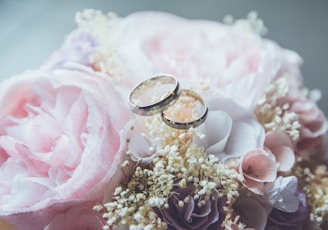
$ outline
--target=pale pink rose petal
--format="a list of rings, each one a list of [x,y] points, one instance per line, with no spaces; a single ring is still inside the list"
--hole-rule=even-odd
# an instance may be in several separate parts
[[[127,137],[123,131],[129,120],[130,113],[110,79],[105,75],[94,72],[91,68],[76,65],[75,70],[33,71],[27,72],[4,81],[0,86],[0,104],[4,105],[0,115],[0,150],[1,154],[0,189],[0,219],[4,219],[24,229],[42,229],[57,213],[62,211],[73,202],[97,201],[101,202],[105,195],[105,187],[117,171],[121,171],[120,166],[124,159],[127,148]]]

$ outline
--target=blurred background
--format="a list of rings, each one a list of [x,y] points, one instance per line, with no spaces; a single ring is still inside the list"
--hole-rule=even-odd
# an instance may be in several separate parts
[[[302,69],[306,86],[311,89],[319,88],[322,92],[322,98],[318,105],[328,114],[328,24],[328,0],[216,0],[86,0],[0,0],[0,81],[25,70],[37,68],[55,49],[60,47],[68,33],[76,27],[74,19],[75,12],[88,8],[100,9],[104,12],[114,11],[119,17],[138,11],[153,10],[170,12],[184,17],[196,19],[208,19],[222,22],[224,15],[230,14],[237,18],[245,18],[249,12],[255,10],[263,21],[269,31],[265,37],[273,40],[281,46],[295,51],[303,57],[304,61]]]

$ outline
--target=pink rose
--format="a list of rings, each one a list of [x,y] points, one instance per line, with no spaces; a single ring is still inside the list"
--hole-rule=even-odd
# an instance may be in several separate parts
[[[109,31],[106,44],[100,44],[109,52],[114,52],[114,59],[115,71],[111,76],[116,77],[122,85],[130,88],[141,81],[153,75],[160,73],[170,73],[181,79],[185,79],[193,85],[198,85],[202,82],[216,89],[220,89],[220,93],[231,98],[237,103],[244,107],[251,108],[262,94],[267,85],[281,73],[287,71],[293,73],[298,71],[300,62],[299,56],[287,50],[280,49],[274,42],[266,40],[255,34],[243,32],[231,27],[216,22],[203,20],[190,20],[166,13],[158,12],[138,12],[112,22],[110,28],[102,28]],[[96,19],[93,26],[99,26]]]
[[[0,124],[0,218],[18,226],[22,229],[42,229],[58,213],[79,202],[90,201],[96,201],[101,202],[104,196],[104,188],[117,171],[126,150],[126,140],[122,131],[129,120],[129,113],[108,77],[93,72],[90,68],[81,67],[78,71],[60,70],[51,72],[41,71],[30,71],[4,81],[0,86],[0,101],[1,107]]]

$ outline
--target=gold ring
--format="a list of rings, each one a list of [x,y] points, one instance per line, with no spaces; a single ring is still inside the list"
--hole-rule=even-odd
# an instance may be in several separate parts
[[[169,126],[176,129],[181,129],[185,130],[194,127],[194,128],[202,124],[205,120],[207,116],[208,110],[207,103],[205,99],[201,96],[195,92],[191,90],[183,89],[180,94],[179,99],[170,107],[164,111],[161,112],[161,117],[164,122]],[[200,104],[202,108],[200,108],[194,104],[196,103]],[[175,116],[175,119],[171,118]]]
[[[135,113],[140,115],[147,116],[153,115],[159,113],[167,108],[174,103],[178,99],[180,91],[180,87],[178,82],[174,76],[168,74],[164,74],[155,76],[142,82],[133,88],[129,96],[129,105],[131,110]]]

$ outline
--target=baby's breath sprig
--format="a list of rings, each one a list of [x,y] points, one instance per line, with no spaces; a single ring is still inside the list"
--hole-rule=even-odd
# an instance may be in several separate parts
[[[226,15],[223,20],[224,23],[231,26],[236,28],[242,31],[249,32],[251,32],[259,35],[262,36],[266,35],[267,31],[267,29],[264,24],[262,20],[258,18],[257,12],[255,11],[251,11],[247,16],[247,18],[245,19],[239,19],[235,20],[231,15]]]
[[[290,104],[287,102],[281,105],[278,100],[287,96],[289,90],[288,76],[283,76],[275,81],[267,87],[265,93],[256,106],[254,112],[258,120],[263,126],[266,132],[271,131],[281,131],[287,133],[293,141],[297,141],[300,136],[300,130],[299,132],[301,126],[298,120],[297,114],[287,110],[290,108]]]
[[[328,220],[328,171],[326,165],[317,165],[313,166],[307,165],[300,157],[294,170],[295,175],[298,178],[300,186],[305,194],[307,198],[307,203],[309,204],[311,213],[310,214],[310,220],[318,223],[319,225]]]
[[[116,55],[115,51],[112,46],[110,38],[112,34],[112,28],[119,23],[120,19],[115,13],[111,12],[107,14],[102,13],[100,10],[88,9],[76,13],[75,20],[79,26],[79,27],[91,34],[95,38],[102,48],[92,53],[89,57],[89,61],[93,64],[93,68],[97,71],[105,73],[109,76],[118,78],[117,69]]]
[[[198,202],[196,204],[199,208],[209,200],[213,200],[213,194],[219,198],[225,197],[226,203],[223,208],[226,214],[223,221],[223,225],[232,221],[235,216],[233,212],[232,206],[239,195],[238,191],[241,185],[239,175],[232,166],[220,162],[218,158],[213,155],[205,153],[204,148],[198,146],[192,142],[192,138],[202,138],[202,135],[194,129],[184,130],[176,130],[165,125],[156,115],[147,119],[147,124],[149,131],[146,136],[154,142],[162,143],[161,147],[157,148],[157,157],[149,164],[143,164],[139,163],[135,168],[134,174],[128,182],[116,188],[112,201],[103,205],[102,209],[104,218],[106,222],[104,229],[123,227],[129,227],[129,229],[166,229],[167,225],[159,216],[157,211],[170,208],[167,200],[171,197],[178,196],[176,188],[184,189],[189,185],[193,186],[194,190],[192,194],[194,200]],[[189,202],[191,197],[184,197],[184,199],[178,201],[179,206]]]

